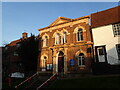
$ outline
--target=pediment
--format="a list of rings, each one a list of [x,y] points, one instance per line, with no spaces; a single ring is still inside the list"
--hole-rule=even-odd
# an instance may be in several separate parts
[[[59,17],[51,24],[49,25],[51,26],[58,25],[59,24],[71,21],[71,19],[69,18],[63,17]]]

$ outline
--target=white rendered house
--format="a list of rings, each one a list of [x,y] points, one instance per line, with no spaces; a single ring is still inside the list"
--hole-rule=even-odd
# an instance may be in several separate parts
[[[119,6],[106,10],[92,14],[91,17],[92,31],[94,46],[94,52],[95,62],[105,62],[112,65],[120,64],[120,19],[118,15],[119,12],[118,12],[120,8],[120,6]]]

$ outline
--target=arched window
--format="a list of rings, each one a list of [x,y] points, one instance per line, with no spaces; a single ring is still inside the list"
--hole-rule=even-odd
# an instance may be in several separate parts
[[[65,32],[63,32],[62,40],[62,44],[66,43],[67,41],[67,33]]]
[[[84,66],[85,64],[84,54],[82,53],[80,53],[78,57],[78,65],[80,66]]]
[[[60,44],[60,34],[58,32],[55,37],[55,44]]]
[[[43,47],[49,46],[48,45],[48,37],[46,35],[43,40]]]
[[[77,33],[77,41],[79,41],[83,40],[83,30],[81,29],[79,29]]]
[[[42,61],[42,71],[46,71],[47,61],[47,57],[45,55]]]

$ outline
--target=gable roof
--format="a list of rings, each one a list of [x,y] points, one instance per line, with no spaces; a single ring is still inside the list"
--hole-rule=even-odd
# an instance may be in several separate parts
[[[85,16],[73,19],[68,18],[64,17],[58,17],[53,23],[46,27],[38,29],[38,31],[39,31],[49,28],[63,24],[75,21],[87,18],[90,18],[90,15],[86,15],[88,16]]]
[[[17,40],[15,40],[8,44],[7,46],[15,46],[15,45],[22,40],[19,39]]]
[[[62,17],[61,16],[57,18],[54,22],[49,25],[50,26],[58,25],[59,24],[71,21],[71,19],[70,18]]]
[[[99,27],[99,26],[103,26],[111,24],[120,22],[120,17],[119,16],[120,10],[120,6],[117,6],[106,10],[91,14],[91,22],[92,28]]]

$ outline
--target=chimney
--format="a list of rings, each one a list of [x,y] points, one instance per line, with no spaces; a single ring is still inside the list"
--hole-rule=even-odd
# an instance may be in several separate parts
[[[22,38],[27,38],[28,33],[24,32],[23,34],[22,32]]]

